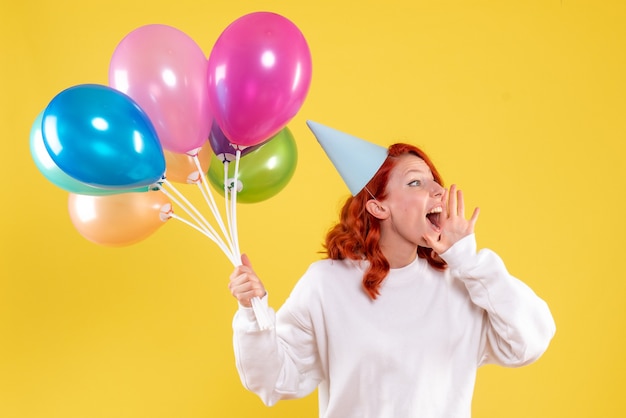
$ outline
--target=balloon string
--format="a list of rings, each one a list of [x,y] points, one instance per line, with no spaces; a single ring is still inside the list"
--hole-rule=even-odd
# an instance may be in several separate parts
[[[230,239],[210,191],[207,191],[208,195],[203,194],[228,243],[228,247],[215,230],[190,202],[167,180],[163,178],[163,183],[172,189],[186,205],[170,193],[160,183],[157,188],[161,191],[186,212],[198,225],[192,223],[171,212],[170,217],[180,221],[200,232],[216,243],[232,264],[236,267],[241,265],[241,256],[238,237],[236,204],[237,198],[239,163],[241,156],[241,151],[237,149],[234,180],[232,187],[228,188],[228,163],[225,163],[225,173],[224,177],[225,191],[225,199],[227,222],[230,234]],[[272,328],[272,324],[267,312],[258,296],[251,299],[251,304],[260,330],[266,330]],[[202,170],[199,166],[199,161],[193,157],[206,189],[208,189],[208,184]],[[191,212],[189,208],[199,216],[197,217]],[[229,190],[230,192],[230,206],[229,203]]]
[[[227,232],[223,230],[222,229],[222,233],[224,236],[224,242],[228,247],[230,252],[234,254],[233,246],[232,241]],[[215,219],[219,219],[218,224],[222,224],[223,226],[223,221],[221,221],[221,217],[218,212],[213,212]],[[208,198],[205,192],[200,184],[197,185],[206,201],[208,201]]]
[[[217,244],[231,262],[235,265],[232,251],[225,244],[220,238],[215,230],[198,212],[196,208],[191,205],[187,199],[174,187],[169,182],[165,181],[181,198],[185,202],[198,214],[202,220],[201,222],[190,210],[187,206],[173,195],[166,189],[159,184],[158,189],[162,192],[181,208],[195,221],[197,225],[194,225],[186,221],[188,224],[204,234]],[[178,218],[182,220],[179,216]]]
[[[263,306],[259,297],[255,296],[251,300],[252,307],[260,330],[266,330],[272,328],[272,324],[266,311]]]
[[[237,148],[235,163],[234,182],[231,193],[231,218],[230,222],[235,254],[235,260],[240,260],[241,256],[238,237],[237,224],[237,216],[236,205],[238,189],[238,184],[239,164],[241,157],[241,150]],[[255,296],[251,300],[251,304],[260,329],[265,330],[270,329],[272,325],[271,321],[261,302],[260,298]],[[227,182],[227,166],[224,177],[226,185]],[[239,261],[236,266],[241,264]]]
[[[208,221],[204,217],[188,200],[177,188],[166,179],[164,179],[164,183],[174,191],[178,197],[184,201],[187,206],[186,206],[179,202],[177,204],[183,208],[190,216],[192,216],[197,223],[204,225],[206,230],[209,230],[214,233],[215,236],[219,236],[218,235]],[[200,221],[196,218],[193,215],[189,210],[193,210],[193,211],[200,219]]]
[[[231,252],[234,253],[233,247],[233,243],[232,238],[227,231],[210,188],[206,177],[202,168],[199,160],[197,154],[193,156],[194,162],[199,173],[201,177],[201,184],[197,184],[214,217],[218,224],[223,235],[225,240],[229,247]]]
[[[234,179],[234,184],[232,188],[231,197],[231,209],[232,221],[231,219],[232,227],[232,236],[234,247],[234,253],[237,259],[241,258],[238,235],[237,224],[237,214],[236,207],[238,188],[238,178],[239,164],[241,157],[241,150],[237,149],[236,152],[235,166]]]
[[[211,227],[207,226],[205,222],[203,222],[194,215],[189,208],[174,195],[172,194],[166,189],[159,185],[159,190],[163,193],[174,203],[179,207],[186,213],[195,221],[197,228],[201,229],[204,233],[211,234],[215,238],[217,238],[214,232],[215,231],[211,231]]]
[[[232,232],[232,228],[231,211],[229,204],[229,197],[230,189],[228,185],[228,175],[229,163],[227,159],[223,164],[224,166],[224,195],[225,201],[224,199],[226,219],[230,236],[233,236]],[[233,248],[234,248],[234,241],[231,237]]]
[[[177,215],[173,213],[169,214],[170,218],[172,218],[182,222],[187,225],[193,228],[199,232],[206,236],[219,246],[220,248],[231,262],[235,266],[235,262],[231,255],[229,251],[220,240],[219,240],[212,234],[200,227]]]

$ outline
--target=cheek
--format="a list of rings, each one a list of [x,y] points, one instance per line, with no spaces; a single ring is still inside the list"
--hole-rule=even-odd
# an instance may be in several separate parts
[[[395,207],[399,214],[404,217],[408,217],[418,219],[425,217],[426,213],[424,208],[424,204],[423,199],[417,198],[407,198],[397,203]]]
[[[406,199],[406,203],[405,201],[406,206],[416,214],[423,214],[425,211],[425,204],[426,200],[421,196],[413,196],[411,197]]]

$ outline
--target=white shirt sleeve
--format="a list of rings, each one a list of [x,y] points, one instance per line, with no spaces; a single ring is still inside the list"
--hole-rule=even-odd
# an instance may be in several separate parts
[[[243,385],[249,390],[257,394],[266,405],[270,406],[282,399],[298,398],[303,397],[314,391],[321,380],[319,359],[312,329],[296,317],[284,307],[277,314],[281,320],[276,320],[273,310],[267,306],[267,295],[261,300],[274,325],[271,329],[260,331],[251,308],[240,307],[233,320],[233,335],[236,364]]]
[[[483,328],[481,358],[478,359],[479,364],[493,363],[510,367],[521,366],[532,362],[539,358],[547,348],[556,330],[554,320],[546,303],[541,299],[525,284],[509,274],[504,264],[497,254],[487,249],[476,252],[476,237],[472,234],[462,239],[441,255],[448,265],[451,274],[465,284],[473,303],[485,310],[485,319]]]

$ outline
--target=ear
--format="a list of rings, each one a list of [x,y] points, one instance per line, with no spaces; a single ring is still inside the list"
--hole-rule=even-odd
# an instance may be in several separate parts
[[[379,200],[371,199],[366,202],[366,209],[371,215],[380,220],[386,220],[389,216],[389,211]]]

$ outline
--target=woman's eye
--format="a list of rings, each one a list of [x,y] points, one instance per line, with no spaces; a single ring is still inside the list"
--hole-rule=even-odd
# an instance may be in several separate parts
[[[407,184],[410,186],[413,186],[418,187],[422,185],[420,184],[422,184],[420,180],[414,180]]]

